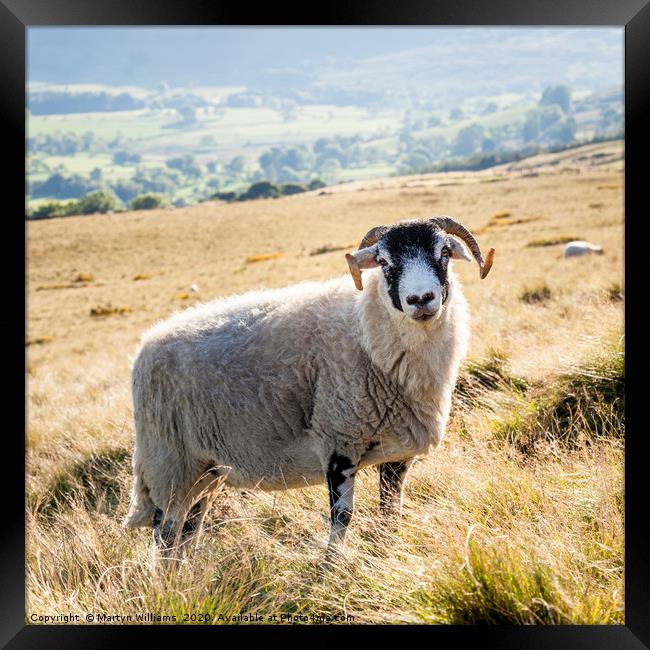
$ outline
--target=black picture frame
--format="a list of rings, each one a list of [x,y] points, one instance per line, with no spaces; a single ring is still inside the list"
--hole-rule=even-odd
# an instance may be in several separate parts
[[[650,107],[650,5],[647,0],[452,0],[409,0],[293,7],[268,4],[254,8],[230,0],[223,2],[160,0],[0,0],[0,71],[3,148],[5,160],[5,226],[10,229],[9,246],[1,257],[7,266],[4,278],[14,277],[21,261],[26,265],[26,227],[22,217],[25,205],[23,169],[15,162],[25,155],[25,115],[26,29],[34,26],[117,25],[248,25],[253,17],[256,25],[384,25],[569,26],[619,26],[625,28],[625,270],[626,288],[625,325],[627,344],[635,353],[626,355],[626,373],[634,378],[626,384],[628,433],[626,439],[625,482],[626,551],[625,556],[625,626],[496,627],[411,626],[380,630],[382,634],[411,634],[413,629],[427,636],[427,644],[451,640],[455,643],[481,643],[481,647],[528,648],[649,648],[650,642],[650,569],[643,524],[647,517],[644,472],[648,457],[641,392],[643,388],[642,319],[634,316],[633,305],[644,300],[640,287],[645,252],[639,223],[648,210],[644,198],[644,162],[648,160],[650,144],[645,125]],[[152,626],[128,627],[81,625],[49,626],[25,625],[25,511],[24,438],[26,411],[5,408],[5,415],[16,413],[16,422],[6,423],[4,442],[8,448],[3,465],[4,485],[0,553],[0,644],[13,648],[99,647],[113,645],[127,635],[133,642],[152,643]],[[199,626],[190,628],[168,627],[156,629],[170,644],[199,634],[204,641],[224,642],[224,635],[253,637],[265,643],[277,632],[305,638],[314,628],[229,627],[225,630]],[[12,343],[4,348],[4,357],[18,373],[25,372],[25,357],[19,354],[24,341],[26,319],[25,287],[16,282],[5,288],[5,306],[11,304],[11,311],[1,322]],[[11,378],[4,391],[8,406],[25,400],[25,384]],[[360,627],[330,626],[326,633],[357,637],[368,632]],[[22,324],[12,313],[22,304],[25,320]]]

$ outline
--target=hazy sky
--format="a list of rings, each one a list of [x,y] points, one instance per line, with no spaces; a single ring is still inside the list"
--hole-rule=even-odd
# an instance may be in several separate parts
[[[467,74],[469,82],[493,74],[504,75],[509,68],[515,76],[548,77],[541,81],[597,84],[600,78],[603,86],[622,82],[623,28],[421,28],[303,28],[234,28],[194,27],[190,28],[92,27],[73,28],[29,27],[28,32],[28,80],[55,83],[96,83],[153,87],[162,81],[178,86],[190,83],[252,85],[267,82],[271,77],[288,79],[294,82],[303,77],[314,82],[319,76],[344,74],[353,68],[363,68],[374,74],[404,62],[406,66],[401,72],[420,70],[420,74],[441,75]]]

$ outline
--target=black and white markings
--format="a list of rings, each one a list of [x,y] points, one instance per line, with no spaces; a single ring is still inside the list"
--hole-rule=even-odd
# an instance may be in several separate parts
[[[417,318],[425,305],[419,300],[424,296],[430,298],[426,301],[427,311],[435,314],[446,301],[449,287],[447,276],[449,256],[460,257],[456,250],[463,247],[438,228],[427,223],[413,223],[406,226],[396,227],[386,233],[379,244],[377,257],[384,262],[381,266],[391,301],[394,308]],[[463,252],[465,260],[467,255]]]
[[[331,522],[330,546],[337,545],[343,541],[347,527],[352,517],[354,496],[354,483],[357,467],[348,457],[335,452],[331,455],[327,471],[327,480],[329,491]]]

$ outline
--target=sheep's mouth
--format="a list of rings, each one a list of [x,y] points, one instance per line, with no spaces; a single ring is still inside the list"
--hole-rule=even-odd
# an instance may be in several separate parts
[[[435,314],[427,314],[425,313],[418,316],[413,316],[413,319],[420,322],[424,322],[434,318]]]

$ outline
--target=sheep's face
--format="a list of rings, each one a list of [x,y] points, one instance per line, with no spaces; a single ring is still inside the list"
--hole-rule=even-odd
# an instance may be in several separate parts
[[[420,222],[397,225],[387,231],[375,245],[369,248],[373,253],[365,267],[379,266],[381,270],[380,291],[388,308],[396,309],[420,324],[438,319],[450,292],[448,272],[450,259],[471,259],[460,242],[435,226]]]

